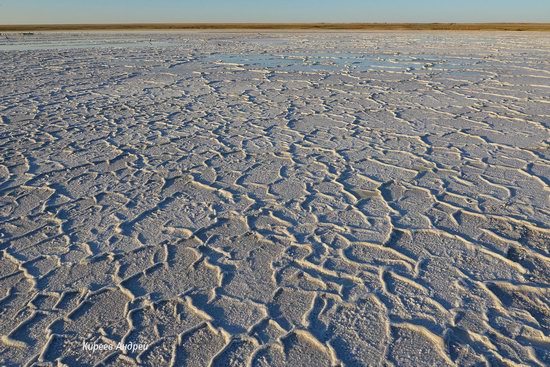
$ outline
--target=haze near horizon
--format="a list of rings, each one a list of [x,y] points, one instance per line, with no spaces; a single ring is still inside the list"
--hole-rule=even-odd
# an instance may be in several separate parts
[[[369,0],[344,0],[340,1],[318,0],[283,0],[275,2],[260,2],[248,0],[237,0],[230,2],[219,0],[188,1],[160,0],[154,2],[142,0],[119,0],[115,1],[101,0],[93,2],[78,0],[0,0],[0,24],[98,24],[115,23],[244,23],[248,22],[271,23],[312,23],[316,22],[339,23],[394,23],[398,22],[411,23],[449,22],[456,23],[491,23],[496,22],[541,23],[550,22],[550,2],[543,0],[526,0],[521,2],[509,0],[489,0],[482,2],[467,0],[458,3],[450,1],[421,0],[417,1],[395,0],[384,2]]]

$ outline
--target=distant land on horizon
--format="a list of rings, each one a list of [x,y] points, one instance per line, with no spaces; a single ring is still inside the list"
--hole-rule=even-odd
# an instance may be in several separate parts
[[[35,31],[71,31],[132,30],[427,30],[472,31],[550,31],[550,23],[129,23],[125,24],[32,24],[10,25],[0,25],[0,32]]]

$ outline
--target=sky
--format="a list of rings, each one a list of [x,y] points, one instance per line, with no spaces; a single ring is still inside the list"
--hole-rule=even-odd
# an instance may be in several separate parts
[[[0,0],[0,24],[114,23],[209,22],[550,22],[550,0],[274,0],[270,1],[266,0]]]

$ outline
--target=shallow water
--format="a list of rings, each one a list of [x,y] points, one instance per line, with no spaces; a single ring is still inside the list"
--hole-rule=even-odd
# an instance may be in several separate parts
[[[323,53],[316,54],[309,53],[307,54],[277,55],[265,54],[236,54],[212,55],[205,57],[206,61],[230,67],[240,66],[249,69],[261,69],[269,71],[290,72],[311,72],[315,73],[322,72],[328,73],[335,72],[364,72],[373,71],[402,72],[423,71],[446,72],[454,76],[481,76],[484,69],[490,69],[492,64],[475,59],[467,59],[449,58],[441,55],[437,56],[417,55],[398,56],[383,54],[363,54],[345,53],[328,55]],[[474,63],[476,70],[471,70]]]
[[[50,50],[96,49],[107,48],[134,48],[157,47],[166,47],[172,45],[171,42],[155,40],[144,38],[127,38],[109,37],[105,38],[91,37],[84,37],[76,35],[72,37],[63,37],[62,39],[46,38],[44,34],[39,34],[28,36],[9,34],[0,35],[0,51],[27,51]]]

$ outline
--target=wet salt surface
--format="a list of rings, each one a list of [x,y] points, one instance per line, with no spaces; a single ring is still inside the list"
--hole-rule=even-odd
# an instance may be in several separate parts
[[[166,47],[174,45],[166,41],[140,36],[127,37],[119,37],[116,33],[95,35],[92,32],[85,35],[75,33],[75,34],[62,33],[62,35],[58,37],[50,33],[38,33],[27,35],[16,33],[5,33],[0,36],[0,51],[9,51],[70,50],[84,49],[127,48],[160,47]]]
[[[63,363],[70,365],[212,365],[295,366],[344,365],[548,365],[550,250],[550,152],[550,35],[542,33],[399,32],[230,34],[189,32],[8,35],[0,41],[0,365]],[[146,352],[84,352],[82,343],[148,343]]]
[[[335,54],[331,55],[310,53],[306,55],[301,54],[289,55],[272,55],[260,54],[252,55],[248,54],[244,55],[211,55],[205,60],[228,66],[239,66],[277,71],[292,72],[365,72],[370,71],[409,72],[416,70],[448,71],[454,75],[460,75],[479,76],[486,69],[491,70],[495,65],[482,60],[469,59],[448,59],[441,56],[398,56],[381,54],[377,55],[361,54]],[[470,70],[473,63],[478,71]]]

